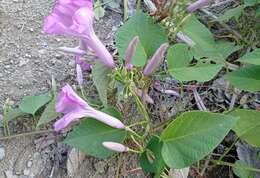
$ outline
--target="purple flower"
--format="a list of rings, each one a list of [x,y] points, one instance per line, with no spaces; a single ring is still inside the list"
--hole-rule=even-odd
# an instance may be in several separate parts
[[[191,13],[205,6],[209,3],[209,0],[197,0],[197,1],[191,4],[187,7],[187,11],[190,13]]]
[[[164,58],[164,54],[166,51],[169,45],[167,44],[169,43],[165,43],[163,44],[159,47],[155,53],[149,61],[145,68],[143,72],[145,76],[150,76],[154,71],[160,64],[163,60]]]
[[[99,60],[100,60],[106,65],[111,68],[115,68],[115,64],[111,55],[103,44],[96,35],[93,28],[94,18],[93,5],[92,0],[57,0],[57,1],[54,7],[51,15],[46,18],[44,24],[43,28],[43,32],[48,33],[46,34],[64,35],[77,37],[84,41],[85,45],[92,49],[96,54]]]
[[[135,36],[129,44],[126,52],[125,58],[125,62],[126,60],[125,65],[126,69],[130,70],[134,67],[133,66],[131,62],[135,53],[136,49],[136,47],[140,41],[138,36],[136,36],[136,38]]]
[[[102,145],[108,149],[113,151],[120,152],[127,152],[129,149],[125,146],[122,144],[114,142],[103,142]]]
[[[79,67],[81,67],[83,71],[91,71],[92,69],[92,65],[87,62],[86,61],[81,59],[80,56],[81,55],[75,55],[74,57],[76,65],[77,65],[77,64],[81,66]]]
[[[91,117],[100,121],[112,127],[116,128],[121,129],[125,128],[125,125],[119,120],[109,115],[95,109],[90,106],[81,98],[74,92],[70,85],[67,85],[62,88],[62,90],[59,94],[58,100],[56,104],[56,112],[60,112],[65,114],[62,118],[55,122],[54,127],[55,131],[59,131],[65,128],[71,123],[75,121],[77,121],[81,118],[86,117]]]

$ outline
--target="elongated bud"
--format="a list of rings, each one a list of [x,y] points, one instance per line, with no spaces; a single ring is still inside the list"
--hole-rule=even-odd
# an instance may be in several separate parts
[[[136,51],[136,47],[140,41],[138,36],[136,36],[136,38],[135,36],[129,44],[126,52],[125,58],[126,64],[125,62],[125,67],[129,70],[131,70],[133,68],[133,64],[132,66],[131,62]]]
[[[85,51],[78,48],[74,48],[64,47],[59,47],[58,50],[68,53],[78,55],[83,55],[87,53]]]
[[[191,13],[205,6],[209,3],[209,0],[197,0],[197,1],[191,4],[187,7],[187,11],[190,13]]]
[[[157,50],[148,63],[143,72],[144,74],[144,75],[148,76],[152,74],[154,71],[160,64],[163,60],[164,58],[164,54],[166,51],[169,45],[167,44],[169,43],[165,43],[161,45]]]
[[[128,150],[128,148],[122,144],[114,142],[103,142],[102,145],[106,148],[113,151],[120,152],[120,153],[123,152],[127,152]]]
[[[83,75],[81,67],[78,63],[76,66],[76,69],[77,81],[80,87],[84,86],[83,85]]]

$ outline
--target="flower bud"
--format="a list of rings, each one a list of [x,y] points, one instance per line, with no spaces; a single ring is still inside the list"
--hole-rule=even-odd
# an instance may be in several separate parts
[[[187,11],[190,13],[191,13],[205,6],[209,3],[209,0],[197,0],[197,1],[191,4],[187,7]]]
[[[136,51],[136,47],[140,41],[138,36],[136,36],[136,38],[135,36],[129,44],[126,52],[125,59],[126,63],[125,61],[125,67],[129,70],[131,70],[133,68],[133,64],[132,66],[131,62]]]
[[[148,76],[152,74],[154,71],[160,64],[163,60],[164,58],[164,54],[166,51],[169,45],[167,44],[169,43],[165,43],[161,45],[157,50],[148,63],[145,68],[143,72],[144,74],[144,75]]]
[[[120,152],[120,153],[123,152],[127,152],[128,150],[128,148],[122,144],[114,142],[103,142],[102,145],[106,148],[113,151]]]

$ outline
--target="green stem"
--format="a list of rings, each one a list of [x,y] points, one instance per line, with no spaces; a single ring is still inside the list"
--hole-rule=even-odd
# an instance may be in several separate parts
[[[225,154],[222,154],[220,158],[219,157],[218,161],[222,161],[222,160],[231,150],[235,145],[239,139],[238,136],[235,140],[230,146],[224,153]]]
[[[0,141],[11,139],[19,137],[28,136],[36,135],[41,134],[50,133],[54,131],[52,130],[39,130],[41,131],[37,131],[25,133],[13,135],[10,136],[0,137]]]
[[[175,37],[181,27],[186,20],[190,17],[191,17],[191,14],[189,14],[185,16],[177,26],[174,30],[173,35],[174,33],[174,37]]]
[[[134,131],[128,127],[126,127],[125,130],[128,131],[139,138],[143,139],[142,138],[142,136],[141,136]]]
[[[133,127],[138,125],[142,125],[147,123],[146,119],[145,121],[141,121],[130,125],[127,127]]]
[[[137,4],[136,9],[138,12],[141,8],[141,0],[137,0]]]
[[[125,22],[128,18],[128,0],[124,0],[124,20]]]
[[[143,152],[136,150],[135,150],[128,148],[129,153],[130,152],[137,153],[139,154]]]

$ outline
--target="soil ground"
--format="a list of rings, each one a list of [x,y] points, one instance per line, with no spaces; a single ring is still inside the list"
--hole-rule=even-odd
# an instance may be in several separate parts
[[[25,95],[31,95],[47,92],[50,88],[51,75],[55,78],[58,85],[62,85],[67,82],[73,83],[75,72],[74,63],[71,56],[55,51],[55,48],[62,46],[68,46],[73,47],[77,45],[77,41],[62,37],[52,36],[48,36],[41,33],[41,29],[44,17],[48,15],[55,0],[0,0],[0,99],[0,107],[9,98],[13,104],[17,103]],[[0,160],[0,178],[44,178],[48,177],[59,178],[68,178],[66,167],[67,155],[70,149],[52,135],[47,135],[44,137],[22,137],[6,141],[0,141],[0,147],[5,151],[3,159]],[[79,165],[79,174],[72,176],[77,178],[98,177],[115,177],[117,170],[117,157],[107,162],[89,157],[83,156],[84,161]],[[106,11],[106,15],[95,24],[96,33],[106,45],[112,47],[114,33],[122,21],[121,14],[114,12]],[[136,158],[129,158],[126,157],[121,159],[134,160],[125,169],[136,167]],[[138,172],[132,174],[134,177],[145,177]],[[17,132],[24,131],[24,126],[15,126],[22,129]],[[39,144],[39,140],[44,139],[43,144]],[[16,124],[24,124],[22,120]],[[1,107],[0,113],[3,112]]]

